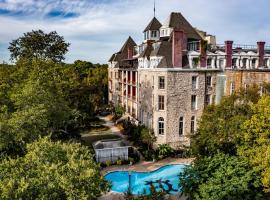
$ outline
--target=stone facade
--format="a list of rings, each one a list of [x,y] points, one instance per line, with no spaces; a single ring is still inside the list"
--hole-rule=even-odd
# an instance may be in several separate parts
[[[241,90],[239,89],[241,88],[246,88],[253,85],[258,85],[256,86],[262,87],[264,83],[270,83],[270,70],[264,69],[266,70],[236,70],[238,71],[232,70],[226,71],[226,80],[225,95],[229,95],[233,92]]]
[[[130,36],[118,53],[113,54],[109,62],[109,100],[114,106],[121,105],[125,108],[126,113],[134,121],[145,125],[153,130],[157,138],[156,144],[168,144],[175,148],[186,146],[190,146],[190,136],[195,133],[200,118],[206,105],[220,102],[222,96],[229,95],[233,92],[238,90],[242,87],[247,87],[252,84],[262,85],[265,82],[270,82],[270,47],[265,46],[265,42],[258,42],[257,46],[245,45],[233,45],[233,41],[225,41],[223,45],[217,45],[211,42],[207,44],[207,38],[198,33],[187,21],[180,13],[172,13],[169,18],[164,24],[160,24],[156,18],[151,21],[144,32],[144,43],[137,45]]]

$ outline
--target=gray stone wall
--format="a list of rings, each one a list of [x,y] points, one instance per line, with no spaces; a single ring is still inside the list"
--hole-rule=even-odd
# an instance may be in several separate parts
[[[167,127],[166,139],[166,143],[170,144],[174,147],[181,146],[190,146],[191,126],[191,119],[193,115],[195,118],[195,131],[199,122],[198,121],[202,114],[203,110],[205,106],[205,95],[207,94],[211,96],[211,102],[214,102],[215,94],[217,72],[209,71],[204,72],[200,71],[178,72],[174,71],[172,72],[168,72],[167,105],[167,122],[166,129]],[[179,135],[179,121],[180,117],[184,117],[184,131],[183,135]],[[197,109],[193,110],[191,108],[191,96],[196,94],[197,100]],[[192,87],[192,76],[197,76],[197,89],[193,90]],[[212,87],[206,87],[206,76],[212,76]]]

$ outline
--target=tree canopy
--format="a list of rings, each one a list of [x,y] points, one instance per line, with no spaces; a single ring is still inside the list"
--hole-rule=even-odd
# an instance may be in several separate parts
[[[248,158],[253,165],[261,170],[261,179],[266,192],[270,192],[270,96],[265,96],[260,99],[258,103],[252,106],[253,114],[251,118],[245,122],[242,126],[242,131],[244,136],[242,142],[243,142],[239,148],[239,154]]]
[[[87,148],[82,146],[79,144],[74,144],[55,142],[52,141],[46,137],[31,144],[27,144],[27,154],[23,157],[12,159],[8,158],[0,162],[0,198],[4,200],[23,199],[79,199],[97,199],[101,194],[101,192],[107,192],[110,186],[99,173],[99,169],[95,163],[92,155]]]
[[[225,153],[236,155],[237,151],[236,147],[239,143],[242,137],[241,130],[241,126],[246,120],[250,118],[253,112],[251,108],[251,104],[257,103],[260,97],[259,94],[259,89],[256,85],[245,90],[242,90],[239,92],[227,97],[224,97],[220,103],[216,105],[211,105],[207,107],[204,111],[199,123],[198,129],[196,133],[192,139],[192,148],[195,154],[206,156],[215,154],[218,151],[222,151]]]
[[[26,33],[25,32],[23,36],[16,39],[11,42],[9,47],[8,48],[11,54],[11,59],[14,60],[24,59],[31,60],[35,59],[38,60],[51,60],[55,62],[60,62],[64,60],[64,55],[68,52],[68,48],[70,44],[65,42],[63,37],[58,35],[55,31],[49,33],[45,33],[41,30],[35,30]]]
[[[194,164],[186,169],[183,174],[180,175],[180,186],[182,186],[183,193],[188,195],[190,199],[199,200],[203,199],[206,200],[250,200],[259,199],[263,200],[267,198],[261,189],[259,171],[251,167],[250,166],[248,160],[240,157],[227,155],[223,153],[218,153],[213,156],[200,158],[196,160]]]
[[[255,86],[244,89],[230,96],[223,98],[220,104],[208,106],[204,111],[199,124],[198,130],[192,141],[192,149],[195,157],[197,157],[193,165],[187,168],[181,176],[180,181],[183,186],[183,192],[192,199],[209,199],[213,200],[226,199],[270,199],[270,165],[269,152],[270,140],[270,124],[270,109],[269,84],[262,85],[266,91],[264,96],[259,90],[259,86]]]
[[[63,37],[54,32],[47,34],[40,30],[30,32],[12,42],[9,48],[12,58],[17,62],[12,65],[0,64],[0,199],[95,199],[108,190],[109,186],[99,173],[99,169],[94,160],[93,155],[87,148],[75,143],[79,139],[81,129],[87,128],[97,111],[107,103],[107,66],[84,61],[76,61],[72,64],[62,63],[69,44],[65,42]]]

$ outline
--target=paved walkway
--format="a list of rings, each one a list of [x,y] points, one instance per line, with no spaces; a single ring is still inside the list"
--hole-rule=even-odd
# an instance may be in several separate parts
[[[112,166],[105,168],[100,172],[103,174],[105,174],[112,171],[131,171],[146,172],[155,170],[165,165],[174,164],[184,164],[188,165],[192,163],[193,159],[191,158],[187,159],[181,158],[169,158],[159,161],[155,162],[147,161],[143,161],[133,165],[125,165],[117,166],[119,165]]]
[[[111,119],[111,115],[109,115],[104,117],[100,116],[98,117],[99,119],[104,121],[105,123],[103,125],[109,128],[110,128],[110,129],[113,134],[115,134],[124,139],[126,139],[126,135],[125,137],[121,132],[121,129],[119,127],[115,126],[114,122]]]

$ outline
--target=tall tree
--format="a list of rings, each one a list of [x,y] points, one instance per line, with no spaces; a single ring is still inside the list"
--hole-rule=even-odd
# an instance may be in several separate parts
[[[23,36],[16,39],[11,42],[9,47],[8,48],[11,54],[11,59],[14,60],[24,59],[31,60],[35,59],[40,60],[51,60],[55,62],[60,62],[64,60],[64,56],[68,51],[69,43],[66,43],[63,37],[58,35],[55,31],[49,33],[45,33],[41,30],[33,30],[32,32],[28,32],[23,34]]]
[[[257,86],[253,86],[246,90],[242,90],[238,93],[236,93],[231,96],[223,98],[220,104],[208,106],[204,111],[199,123],[199,127],[196,133],[192,139],[192,146],[193,150],[196,155],[212,155],[220,151],[233,155],[236,155],[237,152],[236,147],[240,140],[242,136],[241,131],[241,126],[244,122],[246,120],[250,118],[253,112],[251,108],[251,105],[258,102],[259,96],[259,90]]]

